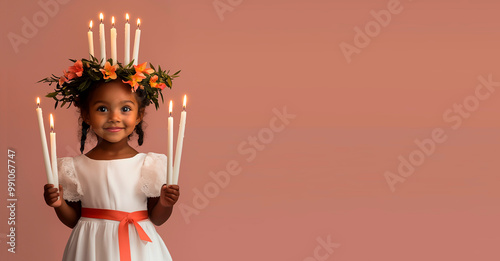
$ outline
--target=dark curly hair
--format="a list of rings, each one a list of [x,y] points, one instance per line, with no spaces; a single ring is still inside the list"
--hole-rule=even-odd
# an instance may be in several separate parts
[[[106,83],[103,81],[101,82],[97,82],[86,91],[81,93],[78,97],[74,104],[79,110],[80,115],[79,118],[79,125],[81,125],[80,142],[80,150],[83,154],[86,140],[91,126],[84,121],[84,115],[89,115],[89,104],[92,96],[96,89],[100,87]],[[146,95],[144,90],[139,88],[134,92],[137,102],[138,100],[138,114],[143,118],[145,114],[145,110],[146,106],[150,104],[150,102]],[[142,119],[136,126],[134,130],[138,136],[138,145],[141,146],[144,140],[143,121]],[[129,140],[133,134],[133,133],[128,136]],[[114,80],[116,81],[122,83],[122,80]],[[123,83],[123,84],[128,86],[127,84]]]

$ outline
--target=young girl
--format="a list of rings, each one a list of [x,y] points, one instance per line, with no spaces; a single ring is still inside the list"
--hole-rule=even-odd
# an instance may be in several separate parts
[[[147,92],[142,85],[133,87],[137,82],[127,82],[114,74],[116,81],[108,78],[114,76],[106,69],[107,63],[102,72],[106,81],[102,80],[91,84],[88,89],[73,97],[72,101],[79,109],[82,127],[81,148],[82,154],[88,130],[97,137],[97,145],[87,153],[72,158],[68,157],[58,159],[58,165],[60,185],[58,190],[51,184],[44,185],[44,197],[47,205],[53,207],[60,221],[73,230],[65,248],[63,260],[86,261],[109,260],[172,260],[167,248],[152,224],[160,226],[168,220],[179,197],[179,185],[165,185],[167,160],[165,154],[147,153],[139,153],[127,143],[134,131],[139,135],[138,142],[142,146],[143,138],[142,122],[146,106],[151,102]],[[90,66],[77,61],[65,74],[65,79],[58,79],[61,84],[58,88],[72,85],[70,74],[77,70],[75,78],[84,78],[86,74],[92,74]],[[136,75],[146,73],[151,84],[152,72],[136,66]],[[91,62],[86,64],[98,66]]]

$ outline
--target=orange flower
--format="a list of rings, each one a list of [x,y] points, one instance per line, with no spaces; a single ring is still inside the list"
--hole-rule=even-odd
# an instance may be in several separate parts
[[[77,77],[77,75],[75,73],[67,71],[63,71],[64,75],[64,76],[66,79],[66,81],[72,80],[72,79]]]
[[[125,83],[128,83],[133,89],[133,91],[136,91],[139,86],[142,90],[144,88],[143,86],[138,84],[140,82],[144,79],[147,78],[141,73],[137,73],[129,77],[129,81],[125,81],[121,80]]]
[[[150,78],[150,86],[156,88],[158,84],[156,81],[158,80],[158,76],[156,75],[155,75],[154,76]]]
[[[83,65],[81,60],[77,60],[74,64],[73,66],[69,67],[68,71],[71,73],[75,74],[76,76],[81,77],[83,72]],[[73,78],[75,78],[74,76]]]
[[[144,73],[148,74],[148,75],[154,72],[154,70],[150,68],[146,68],[147,62],[146,62],[144,63],[143,63],[139,65],[134,65],[134,67],[136,71],[136,73],[142,73],[140,74]]]
[[[165,83],[160,83],[158,87],[159,88],[162,90],[167,86]]]
[[[150,86],[154,88],[158,88],[162,90],[166,87],[166,84],[164,83],[157,82],[158,78],[158,76],[157,75],[153,75],[155,76],[151,77],[150,82]]]
[[[61,85],[66,82],[68,81],[68,80],[65,75],[64,75],[60,77],[59,80],[59,84]],[[65,72],[64,72],[65,74],[67,73]]]
[[[116,72],[115,72],[118,67],[118,65],[116,65],[110,66],[112,65],[108,62],[106,62],[104,68],[105,69],[100,69],[100,70],[103,74],[104,75],[104,79],[113,79],[113,80],[117,78],[117,76]]]

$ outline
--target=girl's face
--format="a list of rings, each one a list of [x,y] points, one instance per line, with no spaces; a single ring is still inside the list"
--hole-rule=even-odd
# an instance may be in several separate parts
[[[138,110],[139,106],[136,98],[129,85],[125,84],[120,81],[112,81],[101,85],[95,90],[90,100],[88,116],[83,119],[89,124],[96,135],[101,138],[111,143],[115,143],[123,140],[127,140],[128,136],[133,133],[136,125],[142,120]]]

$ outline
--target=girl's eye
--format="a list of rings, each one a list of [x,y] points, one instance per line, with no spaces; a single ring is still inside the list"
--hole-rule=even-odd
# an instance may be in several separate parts
[[[101,106],[97,108],[97,111],[102,112],[107,112],[107,108],[103,106]]]
[[[131,108],[129,107],[123,107],[122,110],[124,112],[130,112],[131,110]]]

